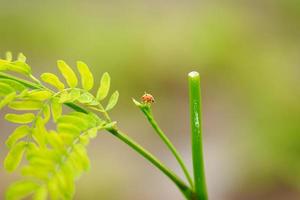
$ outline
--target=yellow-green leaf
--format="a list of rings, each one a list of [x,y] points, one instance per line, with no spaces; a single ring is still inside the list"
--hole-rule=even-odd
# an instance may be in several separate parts
[[[26,125],[21,126],[17,127],[14,131],[8,138],[6,141],[6,144],[8,148],[10,148],[19,140],[23,138],[29,134],[30,132],[30,127]]]
[[[5,106],[12,101],[13,101],[16,96],[16,93],[14,92],[12,93],[11,93],[5,96],[0,102],[0,109],[1,109]]]
[[[93,95],[88,92],[84,92],[86,93],[81,94],[81,96],[77,99],[80,103],[85,104],[89,104],[95,101],[95,99]],[[99,104],[99,102],[96,103]]]
[[[80,61],[77,62],[77,67],[79,72],[81,76],[82,85],[84,89],[88,91],[93,88],[94,82],[94,78],[90,70],[89,69],[89,68],[84,62]]]
[[[110,77],[108,73],[106,72],[102,75],[100,83],[100,86],[97,93],[97,100],[100,101],[104,99],[107,95],[109,91],[110,87]]]
[[[18,61],[22,62],[26,62],[26,58],[24,54],[23,53],[19,53],[17,59]]]
[[[44,186],[40,187],[40,188],[36,190],[35,194],[33,196],[33,200],[47,200],[47,198],[48,192],[46,187]]]
[[[13,57],[11,52],[9,51],[7,51],[5,55],[5,59],[10,62],[11,60],[12,62]]]
[[[51,103],[51,106],[52,116],[55,123],[60,116],[61,116],[62,112],[62,104],[58,102],[60,101],[57,99],[53,99]]]
[[[64,77],[69,86],[73,88],[77,86],[78,81],[76,76],[74,72],[64,61],[60,60],[56,62],[58,63],[57,64],[60,71]]]
[[[22,142],[20,142],[13,146],[6,157],[4,161],[4,167],[7,171],[11,172],[15,170],[19,165],[22,159],[24,152],[25,152],[26,142],[20,141]]]
[[[79,98],[81,94],[79,89],[72,89],[69,94],[69,101],[71,102],[75,101]]]
[[[27,113],[23,114],[6,114],[5,117],[6,120],[13,123],[25,124],[30,123],[35,119],[35,115],[32,113]]]
[[[16,91],[21,92],[27,88],[22,84],[18,82],[11,79],[1,78],[0,77],[0,82],[3,83],[4,83],[10,86]]]
[[[42,119],[43,118],[38,117],[35,124],[36,125],[32,131],[32,135],[35,140],[40,147],[44,148],[46,144],[46,139],[47,131],[45,127],[45,125]]]
[[[118,102],[119,92],[117,91],[115,91],[111,96],[109,100],[108,105],[107,105],[105,110],[108,111],[112,109],[117,103]]]
[[[0,96],[5,96],[13,92],[15,92],[15,90],[9,85],[5,83],[1,82],[0,83]]]
[[[53,86],[59,90],[63,90],[65,87],[64,85],[55,74],[49,73],[44,73],[41,75],[41,79],[45,82]]]
[[[46,124],[50,119],[51,117],[51,113],[49,104],[45,105],[47,106],[44,106],[43,110],[43,114],[44,118],[43,120]]]
[[[25,62],[19,61],[13,61],[15,62],[10,62],[12,63],[8,64],[8,70],[14,71],[19,73],[27,75],[31,74],[31,67],[27,64]]]
[[[63,150],[65,149],[64,146],[65,145],[63,139],[62,141],[61,135],[54,131],[50,131],[47,135],[47,141],[53,148]]]
[[[28,180],[24,180],[13,183],[12,185],[10,185],[5,195],[5,199],[8,200],[18,200],[23,199],[29,196],[35,192],[40,186],[36,183],[32,181]]]
[[[43,101],[50,98],[53,94],[49,91],[43,90],[34,90],[30,91],[27,95],[27,97],[33,100],[36,100]]]
[[[21,101],[14,101],[9,104],[9,106],[11,109],[18,110],[39,110],[43,107],[43,103],[39,101],[29,100],[23,100]]]

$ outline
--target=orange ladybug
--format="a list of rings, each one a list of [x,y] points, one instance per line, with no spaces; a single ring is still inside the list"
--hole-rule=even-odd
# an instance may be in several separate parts
[[[154,103],[155,101],[153,96],[152,95],[145,92],[145,93],[141,98],[142,102],[145,103]]]

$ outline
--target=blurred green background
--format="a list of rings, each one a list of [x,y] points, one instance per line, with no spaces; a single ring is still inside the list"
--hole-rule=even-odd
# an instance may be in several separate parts
[[[1,0],[0,24],[0,51],[3,56],[7,49],[15,53],[23,51],[37,76],[46,71],[57,72],[55,64],[57,59],[63,59],[73,66],[77,60],[83,60],[90,66],[99,81],[102,72],[108,71],[112,77],[112,87],[120,91],[120,102],[111,114],[122,129],[155,154],[182,176],[181,172],[175,161],[162,143],[156,136],[140,112],[131,101],[131,97],[138,98],[146,91],[154,95],[156,103],[152,106],[157,119],[181,152],[190,169],[191,166],[187,89],[187,73],[192,70],[200,71],[202,77],[204,129],[204,148],[209,195],[211,200],[293,200],[300,199],[300,1],[294,0],[211,1],[207,0],[165,1],[153,0],[81,1],[77,0],[27,1]],[[107,133],[103,133],[88,146],[93,168],[77,182],[76,200],[154,200],[183,200],[181,194],[169,180],[126,146]],[[1,132],[0,157],[2,161],[7,151],[3,141],[14,127],[1,120]],[[0,194],[2,199],[5,188],[17,177],[6,172],[0,167]]]

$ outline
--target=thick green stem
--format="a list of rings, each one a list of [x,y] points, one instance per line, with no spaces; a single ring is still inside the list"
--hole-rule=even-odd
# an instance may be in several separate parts
[[[140,108],[145,115],[151,125],[156,132],[163,141],[167,146],[170,150],[178,162],[184,173],[191,187],[193,187],[193,181],[184,163],[182,158],[175,147],[169,139],[161,129],[155,120],[151,111],[150,105],[145,105],[141,104]]]
[[[189,89],[190,109],[192,142],[192,151],[193,163],[194,173],[195,191],[197,196],[197,200],[208,200],[206,185],[204,169],[203,147],[202,146],[202,136],[201,113],[201,108],[200,81],[200,77],[198,73],[194,71],[189,73],[188,77],[189,83]]]

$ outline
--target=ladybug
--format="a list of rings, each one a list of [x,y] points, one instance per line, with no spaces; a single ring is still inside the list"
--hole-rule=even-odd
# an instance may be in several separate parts
[[[145,92],[145,93],[141,98],[142,102],[145,103],[154,103],[155,101],[153,96],[152,95]]]

